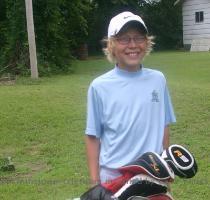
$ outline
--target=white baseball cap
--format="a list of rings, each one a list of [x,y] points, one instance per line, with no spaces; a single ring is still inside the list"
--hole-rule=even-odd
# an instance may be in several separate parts
[[[128,22],[135,21],[140,23],[144,29],[144,30],[147,34],[148,32],[147,28],[144,22],[141,17],[130,12],[126,11],[124,12],[123,12],[119,14],[112,18],[109,24],[108,31],[108,38],[111,38],[109,37],[114,36],[119,33],[119,32],[124,26],[124,25],[128,23]]]

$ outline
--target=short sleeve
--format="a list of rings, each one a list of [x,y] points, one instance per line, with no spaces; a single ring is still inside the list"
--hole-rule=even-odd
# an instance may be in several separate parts
[[[85,134],[88,135],[97,136],[95,137],[100,138],[101,132],[101,108],[102,110],[100,103],[99,95],[98,95],[96,90],[91,84],[88,90],[87,103],[87,116],[86,129]]]
[[[170,125],[168,124],[174,123],[176,122],[176,118],[174,112],[174,111],[171,100],[167,85],[165,87],[164,99],[165,107],[165,126]]]

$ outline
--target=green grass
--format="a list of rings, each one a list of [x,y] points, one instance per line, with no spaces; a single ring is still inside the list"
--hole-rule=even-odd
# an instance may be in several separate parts
[[[92,79],[113,67],[106,60],[97,58],[84,61],[77,61],[73,63],[75,69],[75,73],[71,75],[55,76],[48,78],[42,78],[37,81],[32,81],[28,78],[19,78],[15,85],[0,85],[0,158],[5,158],[11,156],[16,168],[16,172],[4,172],[0,171],[0,199],[7,200],[13,199],[28,200],[38,199],[42,200],[47,199],[64,200],[73,197],[77,197],[87,189],[87,179],[88,175],[85,156],[84,135],[86,112],[86,95],[88,86]],[[183,145],[192,151],[196,158],[199,166],[199,171],[193,179],[185,180],[177,178],[172,185],[172,191],[173,195],[176,200],[190,200],[210,199],[210,158],[209,154],[210,150],[210,53],[168,52],[154,53],[145,59],[145,65],[154,68],[161,70],[166,76],[170,90],[177,118],[177,123],[171,127],[171,143],[175,143]]]

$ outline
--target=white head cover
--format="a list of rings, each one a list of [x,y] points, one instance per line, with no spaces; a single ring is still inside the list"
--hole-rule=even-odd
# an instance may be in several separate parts
[[[117,15],[111,19],[108,29],[108,38],[111,38],[109,37],[114,36],[119,33],[119,32],[125,24],[129,23],[127,22],[135,21],[140,23],[144,29],[144,30],[147,34],[148,31],[146,26],[144,22],[141,17],[130,12],[126,11],[127,12],[123,12]]]

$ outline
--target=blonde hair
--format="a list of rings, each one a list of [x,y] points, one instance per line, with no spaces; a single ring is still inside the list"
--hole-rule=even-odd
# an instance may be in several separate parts
[[[111,38],[105,38],[101,41],[105,44],[105,48],[104,46],[103,51],[107,58],[111,63],[116,63],[117,61],[114,54],[113,50],[115,46],[115,38],[113,37],[109,37]],[[150,36],[146,35],[146,39],[147,45],[146,43],[147,47],[145,52],[145,56],[148,55],[149,55],[153,48],[154,43],[155,44],[153,40],[154,40],[154,36]]]

